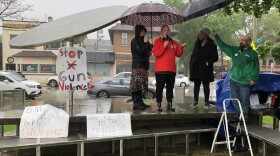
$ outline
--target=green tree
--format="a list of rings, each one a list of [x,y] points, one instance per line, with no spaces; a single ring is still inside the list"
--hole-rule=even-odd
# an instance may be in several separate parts
[[[258,18],[259,18],[263,15],[268,13],[272,7],[278,8],[277,9],[279,13],[280,11],[280,0],[235,0],[234,2],[229,5],[225,7],[225,12],[230,15],[234,12],[244,11],[246,13],[251,14]]]
[[[262,16],[262,18],[258,19],[257,25],[257,36],[262,38],[263,42],[257,46],[257,51],[261,59],[265,59],[267,56],[271,56],[277,61],[279,61],[280,59],[280,55],[279,57],[280,52],[279,49],[280,33],[279,29],[280,25],[280,18],[279,14],[276,9],[271,9],[268,13],[268,14]]]
[[[271,40],[273,43],[278,41],[279,37],[278,33],[280,32],[279,30],[280,24],[280,15],[275,8],[272,8],[268,13],[268,14],[262,16],[262,18],[258,19],[257,24],[257,35],[258,37],[262,37],[263,41],[267,40]]]
[[[269,40],[266,41],[262,44],[258,45],[257,50],[257,51],[259,55],[260,60],[261,59],[265,59],[270,53],[271,48],[272,50],[272,42]]]
[[[238,13],[234,13],[230,16],[226,15],[223,10],[218,10],[204,16],[187,21],[181,24],[174,25],[174,28],[179,31],[178,35],[175,37],[181,42],[187,41],[187,45],[184,49],[184,55],[179,60],[180,67],[184,67],[185,71],[184,72],[186,76],[188,73],[190,56],[192,52],[193,47],[196,40],[199,32],[202,28],[207,27],[210,29],[214,29],[218,31],[219,35],[223,38],[224,41],[230,44],[236,45],[239,41],[239,39],[242,33],[249,33],[250,28],[251,16],[243,12]],[[186,9],[189,4],[181,0],[177,1],[178,0],[164,0],[164,4],[177,8],[182,12]]]
[[[278,43],[274,45],[271,50],[271,56],[278,62],[280,62],[280,43]]]

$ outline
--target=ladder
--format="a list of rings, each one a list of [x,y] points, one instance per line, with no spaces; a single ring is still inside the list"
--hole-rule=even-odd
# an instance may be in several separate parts
[[[213,153],[215,145],[222,144],[227,144],[228,152],[229,150],[229,155],[232,156],[232,153],[235,152],[246,151],[250,151],[251,155],[252,156],[253,156],[252,148],[251,145],[248,133],[247,128],[244,117],[242,108],[239,100],[235,98],[228,98],[223,101],[223,112],[219,122],[218,127],[215,134],[212,145],[211,149],[211,153]],[[240,111],[239,120],[231,121],[228,120],[226,106],[226,101],[237,101]],[[217,141],[217,137],[220,127],[221,129],[222,123],[224,128],[225,133],[226,141]],[[229,133],[229,123],[237,123],[237,124],[234,136]],[[249,149],[245,149],[244,146],[244,136],[246,136]],[[236,142],[237,138],[241,138],[241,146],[236,146]],[[245,134],[242,134],[241,124],[243,124],[244,128]]]

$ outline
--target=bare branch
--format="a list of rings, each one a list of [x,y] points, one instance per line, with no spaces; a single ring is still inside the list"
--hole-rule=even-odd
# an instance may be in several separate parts
[[[21,16],[21,14],[27,11],[32,11],[33,6],[31,5],[23,5],[21,1],[22,0],[1,0],[0,5],[0,19],[7,18],[17,18]]]

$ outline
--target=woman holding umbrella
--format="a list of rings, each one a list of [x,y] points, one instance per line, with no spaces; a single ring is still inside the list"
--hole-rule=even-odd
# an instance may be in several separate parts
[[[150,55],[151,57],[152,43],[152,39],[149,40],[149,42],[144,42],[144,37],[147,30],[143,25],[136,25],[135,28],[135,38],[131,40],[131,44],[132,62],[132,71],[130,87],[133,103],[133,109],[142,110],[143,110],[150,107],[150,106],[145,104],[142,99],[142,90],[144,90],[148,89],[148,80],[149,60]]]
[[[181,57],[183,53],[183,49],[186,44],[187,43],[182,43],[184,44],[180,45],[174,40],[168,36],[170,32],[170,30],[169,26],[165,25],[161,27],[161,37],[155,40],[153,50],[153,54],[156,58],[155,59],[155,64],[156,86],[156,93],[157,109],[160,113],[162,110],[161,104],[162,100],[163,89],[166,83],[166,91],[167,107],[167,111],[175,111],[175,108],[172,107],[173,91],[175,81],[176,69],[176,64],[175,57]]]

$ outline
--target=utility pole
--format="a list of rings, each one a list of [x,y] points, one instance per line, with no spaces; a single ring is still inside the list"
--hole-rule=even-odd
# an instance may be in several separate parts
[[[99,51],[98,44],[99,40],[100,40],[104,37],[103,32],[103,30],[99,30],[95,33],[97,33],[97,37],[96,46],[96,51]]]

